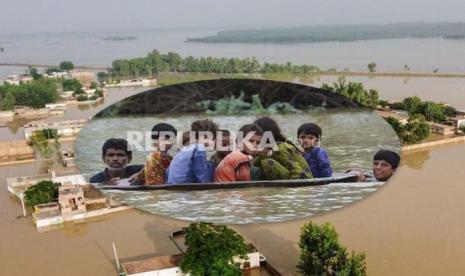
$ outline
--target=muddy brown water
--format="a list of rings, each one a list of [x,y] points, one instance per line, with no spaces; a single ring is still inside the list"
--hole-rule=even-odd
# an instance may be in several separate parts
[[[463,260],[465,253],[465,217],[463,213],[465,202],[463,198],[465,191],[465,143],[404,154],[402,164],[397,173],[389,183],[370,196],[348,207],[330,212],[312,219],[319,223],[331,221],[339,233],[341,241],[351,250],[364,251],[367,255],[368,275],[465,275],[465,264]],[[179,252],[168,238],[169,233],[187,224],[186,222],[133,210],[92,219],[80,224],[67,224],[61,229],[43,233],[36,232],[30,217],[21,218],[20,203],[7,192],[5,177],[36,174],[41,168],[40,162],[20,165],[0,167],[0,234],[3,238],[0,244],[1,275],[116,275],[111,243],[115,242],[121,260],[133,260],[139,257],[173,254]],[[309,219],[301,219],[286,222],[233,226],[262,251],[270,262],[285,275],[296,275],[295,266],[298,260],[298,243],[300,227]]]

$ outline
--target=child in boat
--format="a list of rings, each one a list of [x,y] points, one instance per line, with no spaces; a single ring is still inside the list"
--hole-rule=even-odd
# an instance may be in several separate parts
[[[145,166],[135,177],[136,183],[143,185],[153,185],[164,184],[166,180],[166,170],[170,165],[172,158],[168,152],[174,143],[176,138],[177,130],[172,125],[164,123],[160,123],[155,125],[154,125],[151,131],[152,133],[151,137],[153,141],[153,146],[157,149],[148,156]]]
[[[219,134],[216,138],[217,149],[215,153],[210,159],[210,160],[215,168],[216,168],[221,161],[229,154],[230,154],[232,150],[231,139],[231,134],[228,130],[222,129],[218,131],[218,135]]]
[[[313,123],[305,123],[300,126],[297,131],[297,135],[299,142],[302,147],[304,151],[303,155],[309,166],[314,177],[319,178],[332,176],[332,170],[330,161],[326,150],[318,146],[320,140],[322,135],[322,129],[317,125]]]
[[[254,164],[262,169],[263,177],[267,180],[303,179],[313,178],[311,170],[299,149],[292,143],[283,136],[279,127],[273,119],[269,117],[262,117],[253,122],[262,128],[267,139],[271,138],[275,144],[275,150],[268,150],[267,154],[262,154],[254,160]],[[267,136],[271,133],[271,137]]]
[[[242,135],[243,139],[239,140],[238,143],[237,148],[225,157],[217,166],[215,172],[215,182],[252,181],[252,171],[251,159],[263,151],[260,147],[261,139],[264,131],[256,124],[248,124],[241,127],[239,131]]]
[[[214,149],[216,133],[218,130],[218,125],[209,119],[202,120],[194,121],[191,126],[191,141],[184,146],[182,150],[175,155],[168,170],[167,184],[196,183],[200,183],[213,182],[214,170],[213,164],[207,160],[207,156],[206,151]]]

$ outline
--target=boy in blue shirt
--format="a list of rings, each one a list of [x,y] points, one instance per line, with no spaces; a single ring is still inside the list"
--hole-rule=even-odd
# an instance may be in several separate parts
[[[213,182],[214,174],[214,167],[212,163],[208,161],[206,151],[214,148],[216,134],[219,128],[212,120],[206,119],[193,122],[191,126],[191,141],[179,152],[174,157],[168,170],[167,184],[196,183],[202,183]]]
[[[327,153],[324,149],[317,146],[321,138],[322,133],[322,129],[317,125],[313,123],[306,123],[301,125],[298,129],[297,134],[299,142],[304,150],[303,156],[309,165],[312,173],[315,178],[330,177],[332,176],[332,170],[330,161]]]

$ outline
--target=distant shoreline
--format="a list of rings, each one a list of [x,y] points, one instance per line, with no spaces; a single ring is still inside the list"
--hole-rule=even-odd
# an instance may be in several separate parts
[[[374,72],[352,71],[339,71],[335,72],[322,71],[314,73],[308,73],[308,75],[323,76],[333,76],[348,77],[352,76],[375,77],[425,77],[448,78],[465,78],[465,73],[440,73],[418,72]],[[0,63],[0,66],[24,67],[49,68],[57,67],[56,65],[44,64],[13,63]],[[76,66],[75,69],[88,70],[99,70],[106,71],[110,69],[109,67],[97,66]],[[177,73],[180,74],[187,74],[185,73]],[[275,74],[281,74],[280,72]]]
[[[281,44],[304,43],[333,42],[345,42],[386,39],[395,39],[416,38],[420,39],[431,38],[440,38],[454,40],[465,40],[465,23],[393,23],[395,24],[375,25],[338,25],[316,26],[284,28],[254,29],[243,29],[222,31],[218,31],[216,35],[193,38],[187,38],[186,42],[211,43],[260,43]]]

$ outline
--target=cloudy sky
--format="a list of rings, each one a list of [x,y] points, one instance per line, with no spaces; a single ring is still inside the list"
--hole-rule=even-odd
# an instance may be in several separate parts
[[[0,33],[6,34],[15,33],[31,33],[52,32],[138,30],[164,28],[184,28],[188,27],[220,29],[241,28],[252,28],[301,26],[335,24],[349,24],[411,22],[457,22],[464,21],[465,1],[459,0],[426,1],[422,0],[234,0],[175,0],[169,1],[147,0],[76,0],[72,1],[60,0],[0,0]]]

